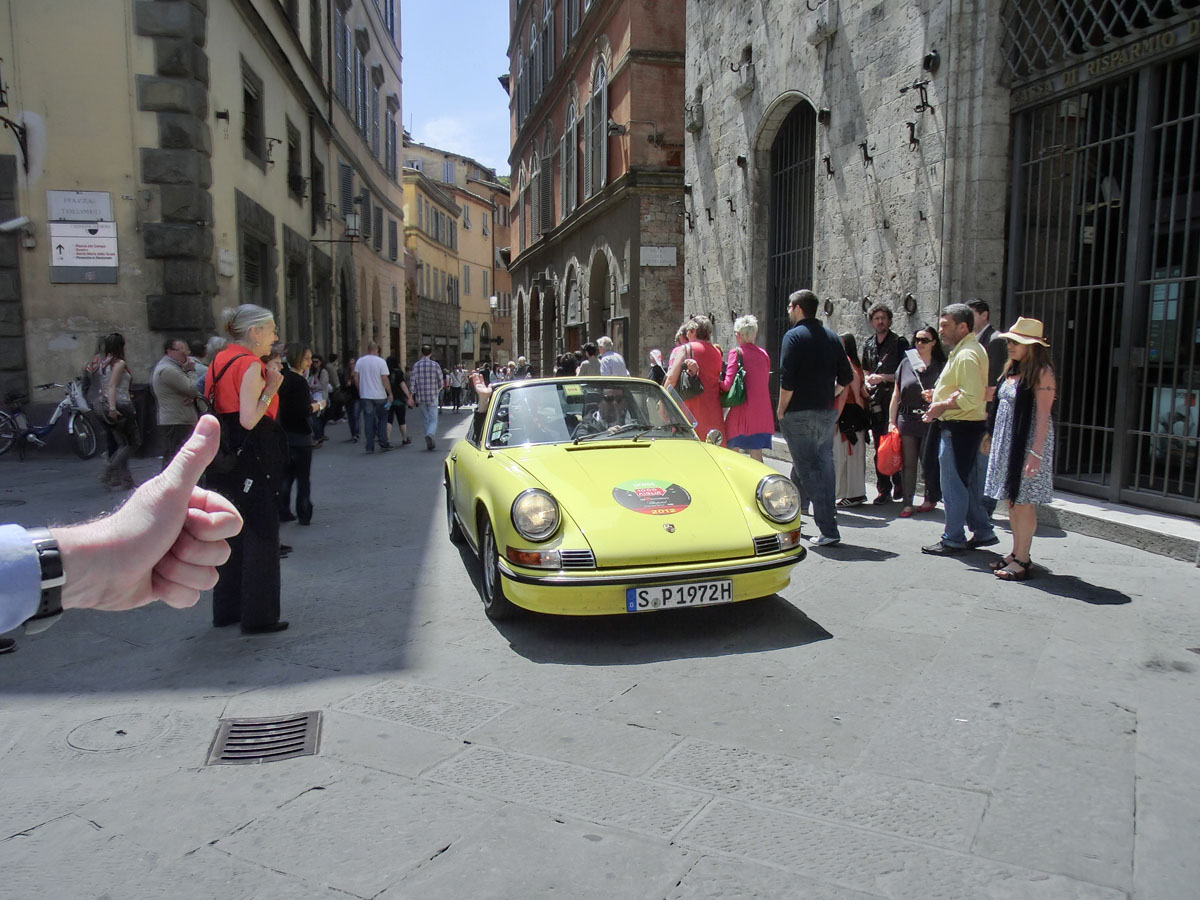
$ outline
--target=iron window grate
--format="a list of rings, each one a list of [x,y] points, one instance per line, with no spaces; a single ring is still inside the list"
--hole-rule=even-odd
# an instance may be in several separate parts
[[[321,715],[318,711],[279,717],[222,719],[210,749],[206,765],[224,765],[257,764],[316,754],[319,742]]]
[[[776,534],[762,537],[756,537],[754,541],[755,555],[763,555],[779,552],[780,548],[780,537]]]

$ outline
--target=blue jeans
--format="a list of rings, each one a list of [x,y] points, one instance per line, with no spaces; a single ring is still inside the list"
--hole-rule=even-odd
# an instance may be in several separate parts
[[[437,429],[439,406],[435,400],[434,402],[420,402],[420,408],[424,425],[424,432],[426,436],[432,437],[436,437],[436,427]]]
[[[823,536],[840,538],[836,520],[835,497],[835,473],[833,453],[834,430],[838,414],[835,410],[801,410],[785,413],[780,425],[792,458],[792,478],[801,493],[802,508],[805,500],[812,502],[812,518]]]
[[[386,425],[387,421],[387,413],[385,407],[386,400],[380,399],[360,399],[358,403],[362,417],[362,427],[366,442],[366,448],[368,452],[373,451],[376,437],[381,445],[387,445]]]
[[[980,465],[982,454],[976,454],[971,469],[969,480],[965,483],[955,462],[949,429],[942,428],[939,447],[939,465],[941,481],[942,498],[945,510],[945,526],[941,541],[946,545],[960,548],[966,546],[965,528],[969,528],[977,539],[991,537],[994,533],[993,524],[983,504],[983,484],[986,473],[986,464]]]

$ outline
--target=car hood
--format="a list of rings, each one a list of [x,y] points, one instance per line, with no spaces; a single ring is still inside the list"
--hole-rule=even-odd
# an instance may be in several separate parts
[[[754,496],[738,497],[706,446],[698,441],[667,440],[646,442],[592,442],[587,444],[540,446],[510,450],[511,458],[556,498],[564,512],[571,517],[590,545],[598,567],[624,567],[727,559],[753,554],[753,538],[747,520],[747,510],[756,510]]]

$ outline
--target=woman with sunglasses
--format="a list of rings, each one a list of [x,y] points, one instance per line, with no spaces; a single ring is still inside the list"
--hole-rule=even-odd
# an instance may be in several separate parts
[[[925,325],[914,332],[912,342],[920,361],[920,371],[906,354],[897,371],[897,390],[893,391],[889,416],[890,428],[898,430],[901,435],[903,506],[898,515],[904,518],[911,517],[916,512],[928,512],[933,510],[940,499],[940,478],[936,457],[931,461],[925,458],[924,449],[931,426],[923,421],[923,416],[928,407],[924,392],[932,389],[947,359],[934,326]],[[922,465],[925,484],[925,500],[918,508],[913,506],[919,461]]]
[[[991,564],[996,576],[1007,581],[1027,580],[1033,572],[1030,549],[1037,522],[1036,505],[1051,501],[1054,445],[1054,433],[1051,411],[1056,395],[1057,385],[1041,320],[1020,317],[1011,329],[998,337],[1006,339],[1009,359],[1002,373],[997,391],[991,442],[984,492],[986,496],[1008,501],[1010,526],[1013,538],[1013,552]]]

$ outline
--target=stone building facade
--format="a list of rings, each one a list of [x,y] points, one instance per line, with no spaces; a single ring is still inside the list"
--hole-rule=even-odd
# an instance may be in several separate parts
[[[526,355],[536,372],[551,373],[556,356],[609,333],[634,371],[643,368],[650,348],[669,345],[683,312],[682,226],[683,136],[682,126],[684,21],[682,0],[664,0],[651,4],[621,0],[510,0],[509,88],[512,142],[510,273],[513,281],[515,354]]]
[[[361,337],[378,335],[390,282],[403,284],[403,260],[397,262],[400,210],[395,122],[400,114],[399,0],[100,0],[81,15],[79,5],[66,0],[32,3],[2,0],[0,16],[13,27],[0,34],[0,113],[13,123],[0,146],[0,203],[29,220],[6,257],[0,247],[0,317],[3,381],[15,387],[68,378],[80,371],[105,333],[123,332],[136,381],[146,380],[167,336],[204,339],[213,332],[221,308],[253,301],[274,310],[283,338],[309,341],[318,351],[358,351]],[[347,235],[345,213],[360,212],[360,231]],[[361,88],[362,103],[339,89],[345,78]],[[368,50],[345,58],[335,51],[348,47]],[[338,178],[347,163],[352,176]]]
[[[1060,489],[1200,516],[1200,207],[1189,200],[1200,187],[1195,121],[1200,112],[1200,11],[1190,2],[1019,0],[1004,5],[967,0],[825,0],[807,4],[688,0],[685,183],[686,309],[713,314],[720,342],[732,344],[732,320],[747,311],[760,318],[760,343],[777,353],[790,291],[811,286],[823,300],[821,315],[833,329],[868,335],[864,309],[879,300],[893,307],[896,331],[909,333],[949,303],[979,297],[990,302],[997,325],[1028,314],[1045,321],[1063,386],[1056,409],[1060,445],[1054,472]]]

